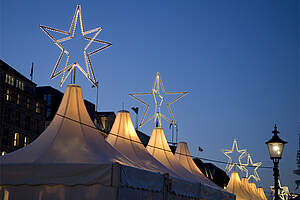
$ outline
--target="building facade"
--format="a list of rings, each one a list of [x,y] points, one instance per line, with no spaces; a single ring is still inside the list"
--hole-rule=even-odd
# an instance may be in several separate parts
[[[46,102],[45,121],[46,127],[48,126],[54,117],[58,109],[60,104],[63,97],[63,93],[56,89],[50,86],[42,86],[36,88],[36,92],[38,97]],[[95,111],[95,105],[92,103],[86,100],[84,100],[85,105],[88,112],[92,120],[93,121],[94,121]]]
[[[31,81],[0,59],[0,132],[0,150],[2,155],[20,148],[27,145],[39,136],[45,126],[44,122],[45,120],[45,109],[46,105],[44,101],[38,98],[36,94],[36,84]]]
[[[116,117],[116,116],[114,112],[95,112],[95,116],[94,121],[93,119],[95,125],[97,128],[98,129],[107,134],[109,133],[113,125],[114,121]]]

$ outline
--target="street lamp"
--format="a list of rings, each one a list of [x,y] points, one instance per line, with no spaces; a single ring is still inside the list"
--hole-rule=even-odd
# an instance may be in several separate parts
[[[277,134],[280,133],[277,129],[276,123],[274,129],[272,132],[274,134],[272,138],[268,141],[266,142],[270,156],[270,157],[273,161],[274,166],[273,171],[275,173],[273,173],[275,184],[274,182],[275,196],[275,200],[279,200],[278,192],[279,188],[278,179],[279,181],[279,172],[278,167],[279,161],[281,158],[284,147],[284,146],[287,142],[282,140]]]

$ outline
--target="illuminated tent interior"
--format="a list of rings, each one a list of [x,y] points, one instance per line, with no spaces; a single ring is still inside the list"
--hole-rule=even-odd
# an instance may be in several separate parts
[[[208,198],[204,197],[203,192],[209,191],[209,187],[204,187],[202,184],[171,177],[167,174],[155,173],[148,170],[143,170],[140,168],[147,168],[142,162],[136,163],[112,147],[96,129],[88,114],[84,105],[80,86],[72,84],[66,87],[65,93],[60,106],[52,122],[42,134],[33,142],[20,150],[1,156],[0,166],[1,168],[0,191],[0,197],[3,199],[12,199],[16,200],[31,199],[41,199],[46,200],[54,199],[65,200],[70,199],[75,200],[87,199],[91,200],[102,199],[142,199],[155,199],[159,200],[168,199],[216,199],[225,200],[234,199],[234,196],[221,190],[217,191],[215,195]],[[162,165],[157,164],[157,169],[161,169]],[[137,152],[132,158],[140,156]],[[133,129],[127,127],[129,133]],[[126,114],[122,117],[127,117],[130,115]],[[181,176],[186,179],[183,172]],[[155,163],[152,159],[153,168]],[[188,178],[192,178],[188,173]],[[130,139],[136,139],[135,136]],[[149,156],[147,160],[151,160]]]
[[[262,188],[258,189],[256,187],[255,183],[249,183],[247,178],[242,178],[242,180],[240,180],[240,178],[238,174],[238,172],[234,171],[231,175],[230,180],[227,186],[226,190],[231,193],[236,195],[236,200],[266,200],[266,198]]]
[[[262,187],[259,187],[258,190],[259,195],[262,200],[267,200],[266,196],[265,195],[264,191]]]
[[[172,152],[167,142],[164,132],[162,128],[157,127],[153,129],[152,134],[148,143],[147,147],[146,147],[149,153],[166,167],[173,171],[183,179],[187,180],[187,181],[199,183],[199,188],[200,194],[197,194],[204,199],[224,199],[231,198],[228,193],[224,191],[224,190],[208,180],[203,178],[204,177],[198,178],[200,177],[194,175],[180,163],[180,161],[176,159],[175,155]],[[177,183],[172,178],[172,185],[177,185],[178,190],[185,187]]]
[[[108,135],[106,139],[108,143],[109,143],[116,149],[131,160],[139,165],[143,169],[155,172],[165,173],[169,173],[171,175],[176,177],[177,175],[164,166],[153,157],[149,153],[141,142],[134,128],[130,115],[128,111],[118,111],[117,115],[109,135]]]
[[[47,128],[39,137],[30,144],[23,148],[1,157],[1,163],[83,163],[112,163],[117,162],[122,164],[134,166],[128,159],[113,148],[106,142],[102,135],[98,133],[94,124],[91,120],[84,104],[80,86],[76,85],[68,85],[60,105],[54,118],[50,125]]]
[[[190,153],[186,142],[179,142],[176,149],[175,156],[176,158],[180,163],[183,166],[192,174],[198,178],[203,183],[210,186],[220,189],[219,187],[206,177],[203,174],[200,170],[196,165],[193,160]]]
[[[177,174],[177,175],[186,180],[189,181],[197,182],[197,178],[194,177],[188,170],[183,167],[175,157],[170,148],[166,139],[163,129],[157,127],[153,129],[152,134],[148,143],[147,147],[146,147],[149,153],[161,163],[169,169]]]

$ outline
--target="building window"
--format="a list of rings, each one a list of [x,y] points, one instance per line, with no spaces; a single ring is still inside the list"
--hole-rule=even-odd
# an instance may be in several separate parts
[[[4,113],[4,122],[9,123],[10,123],[11,113],[11,109],[6,107],[5,106]]]
[[[36,110],[35,108],[36,113],[40,113],[40,106],[39,102],[36,102]]]
[[[9,101],[11,100],[11,93],[9,89],[7,89],[6,92],[6,100]]]
[[[6,74],[5,81],[5,83],[8,83],[9,81],[9,76],[10,75]]]
[[[27,97],[26,104],[27,109],[31,108],[30,107],[30,101],[29,97]]]
[[[30,122],[31,120],[29,116],[26,116],[25,121],[25,129],[30,130]]]
[[[34,119],[33,124],[33,129],[37,131],[38,133],[39,127],[39,121],[36,119]]]
[[[51,106],[52,95],[50,94],[44,94],[44,101],[48,103],[46,104],[49,106]]]
[[[17,103],[19,106],[20,102],[20,94],[18,92],[17,97]]]
[[[20,120],[21,122],[20,117],[20,112],[16,111],[15,119],[15,123],[17,127],[20,127]]]
[[[3,156],[8,153],[5,152],[7,151],[2,151],[1,155]]]
[[[25,136],[24,141],[24,146],[27,146],[29,143],[29,137],[27,136]]]
[[[10,85],[14,86],[14,77],[10,75],[6,74],[5,80],[5,84],[6,83]]]
[[[19,133],[15,133],[14,138],[14,147],[18,147],[19,146],[19,142],[20,134]]]
[[[49,118],[51,114],[51,109],[49,108],[47,108],[46,113],[46,117]]]
[[[16,88],[21,89],[19,90],[24,90],[24,83],[21,81],[16,79]]]
[[[4,134],[2,138],[2,144],[5,145],[9,145],[9,139],[8,141],[9,133],[9,129],[5,128],[4,130]]]

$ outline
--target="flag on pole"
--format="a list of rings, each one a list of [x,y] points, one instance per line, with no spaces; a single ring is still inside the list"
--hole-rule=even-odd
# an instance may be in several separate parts
[[[32,82],[33,76],[33,69],[34,63],[32,62],[31,70],[30,74],[31,80]]]
[[[198,150],[199,152],[203,152],[203,150],[199,145]]]
[[[137,107],[132,107],[132,109],[137,115],[138,113],[139,108]]]

